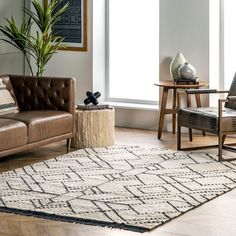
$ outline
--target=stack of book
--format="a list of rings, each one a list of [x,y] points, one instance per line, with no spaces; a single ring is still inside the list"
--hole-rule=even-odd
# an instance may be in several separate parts
[[[175,84],[184,84],[182,85],[189,84],[198,84],[199,83],[198,78],[199,77],[193,77],[192,79],[188,79],[180,77],[179,77],[174,80],[175,82]]]
[[[111,106],[107,104],[95,105],[90,105],[78,104],[77,106],[76,104],[76,109],[79,110],[99,110],[108,109],[112,109],[112,108]]]

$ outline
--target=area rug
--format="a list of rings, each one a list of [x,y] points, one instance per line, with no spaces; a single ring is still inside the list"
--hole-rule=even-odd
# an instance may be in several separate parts
[[[49,219],[103,226],[113,227],[142,232],[150,230],[228,191],[236,187],[236,162],[217,162],[214,155],[202,152],[183,152],[172,150],[161,150],[157,148],[131,147],[119,147],[88,149],[83,149],[49,160],[0,174],[0,211],[41,217]]]

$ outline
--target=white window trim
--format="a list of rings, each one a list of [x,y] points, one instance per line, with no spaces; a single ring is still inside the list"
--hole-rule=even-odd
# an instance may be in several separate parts
[[[220,70],[219,75],[219,85],[220,89],[224,89],[225,85],[224,66],[224,0],[220,0],[220,20],[219,18],[220,23],[219,27],[220,37],[219,35],[220,39],[219,38],[220,43],[219,64],[220,64],[219,69]]]
[[[209,26],[210,34],[209,42],[210,50],[210,61],[212,60],[212,51],[218,50],[218,56],[213,63],[210,62],[210,79],[209,81],[210,87],[219,89],[223,90],[225,87],[225,79],[226,79],[224,75],[225,70],[224,65],[224,54],[225,56],[224,49],[224,6],[225,0],[210,0],[210,27]],[[212,47],[211,43],[217,36],[218,38],[218,45],[214,47]],[[218,28],[219,28],[217,33],[212,31],[211,28],[213,25],[211,24],[217,24]],[[211,16],[211,11],[217,11],[217,7],[218,9],[218,16],[213,15],[214,13]],[[217,74],[212,71],[216,71],[215,70],[216,65],[215,62],[219,65],[218,68],[219,68]],[[211,9],[213,6],[214,4],[214,9]],[[217,6],[215,5],[218,4]]]

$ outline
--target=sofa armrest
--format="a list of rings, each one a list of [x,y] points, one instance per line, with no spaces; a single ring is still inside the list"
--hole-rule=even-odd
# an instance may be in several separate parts
[[[55,110],[66,111],[70,113],[74,114],[75,108],[75,79],[71,78],[49,77],[37,77],[31,76],[13,75],[9,75],[15,94],[19,107],[20,111],[39,110]]]

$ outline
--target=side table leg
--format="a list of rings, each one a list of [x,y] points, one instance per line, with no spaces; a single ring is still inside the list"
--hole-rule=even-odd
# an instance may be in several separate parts
[[[168,95],[168,88],[164,87],[163,90],[161,102],[161,106],[159,120],[158,135],[158,139],[160,139],[161,138],[164,121],[164,118],[166,106]]]
[[[176,113],[173,111],[176,109],[177,95],[176,89],[173,89],[173,97],[172,106],[173,110],[172,119],[172,133],[175,134],[176,126]]]
[[[201,101],[200,94],[195,94],[195,96],[197,107],[201,107]],[[205,131],[202,131],[203,136],[205,136]]]

